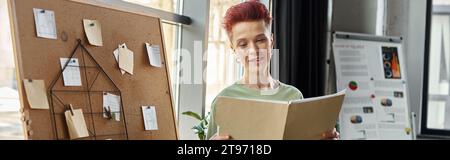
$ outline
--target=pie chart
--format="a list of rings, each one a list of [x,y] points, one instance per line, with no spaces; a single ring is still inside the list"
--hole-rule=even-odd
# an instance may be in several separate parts
[[[354,91],[358,89],[358,85],[357,82],[353,81],[352,80],[349,84],[349,88],[353,91]]]

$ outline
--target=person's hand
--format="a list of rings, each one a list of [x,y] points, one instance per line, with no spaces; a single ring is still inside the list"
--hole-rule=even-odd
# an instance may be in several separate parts
[[[214,136],[209,139],[211,140],[231,140],[231,136],[227,135],[219,135],[218,134],[214,135]]]
[[[327,131],[322,134],[322,140],[339,140],[340,134],[339,136],[339,132],[336,131],[336,128],[335,128],[331,130],[329,130]]]

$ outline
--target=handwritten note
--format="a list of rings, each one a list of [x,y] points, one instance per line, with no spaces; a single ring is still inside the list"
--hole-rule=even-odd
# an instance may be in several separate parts
[[[154,66],[155,67],[160,67],[162,66],[160,50],[160,46],[158,45],[151,45],[148,43],[146,43],[147,54],[148,54],[150,65]]]
[[[56,27],[55,16],[54,11],[48,10],[43,9],[33,8],[34,17],[37,35],[38,37],[52,39],[57,39],[57,34]]]
[[[72,58],[70,61],[69,60],[69,58],[60,58],[61,67],[64,71],[63,72],[64,85],[67,86],[82,86],[80,70],[79,66],[79,62],[77,58]],[[67,66],[65,69],[64,68],[66,64],[69,61],[68,65]]]
[[[120,121],[120,113],[121,101],[120,96],[104,92],[103,97],[103,106],[104,110],[106,110],[110,111],[112,118],[113,118],[117,121]],[[103,116],[104,118],[108,118],[108,114],[107,116],[105,112],[104,112]]]
[[[155,107],[153,106],[142,106],[143,117],[144,119],[145,130],[149,131],[152,130],[158,130],[157,120],[156,111]]]

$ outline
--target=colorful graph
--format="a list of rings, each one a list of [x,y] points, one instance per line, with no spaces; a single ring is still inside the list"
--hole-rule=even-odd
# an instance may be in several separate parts
[[[348,86],[349,86],[349,88],[353,91],[357,90],[358,89],[358,85],[357,82],[353,81],[351,81]]]

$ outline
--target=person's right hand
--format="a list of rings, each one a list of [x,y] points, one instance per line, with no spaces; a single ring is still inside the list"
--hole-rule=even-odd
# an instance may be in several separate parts
[[[214,135],[214,136],[209,139],[211,140],[231,140],[231,136],[227,135],[219,135],[218,134]]]

